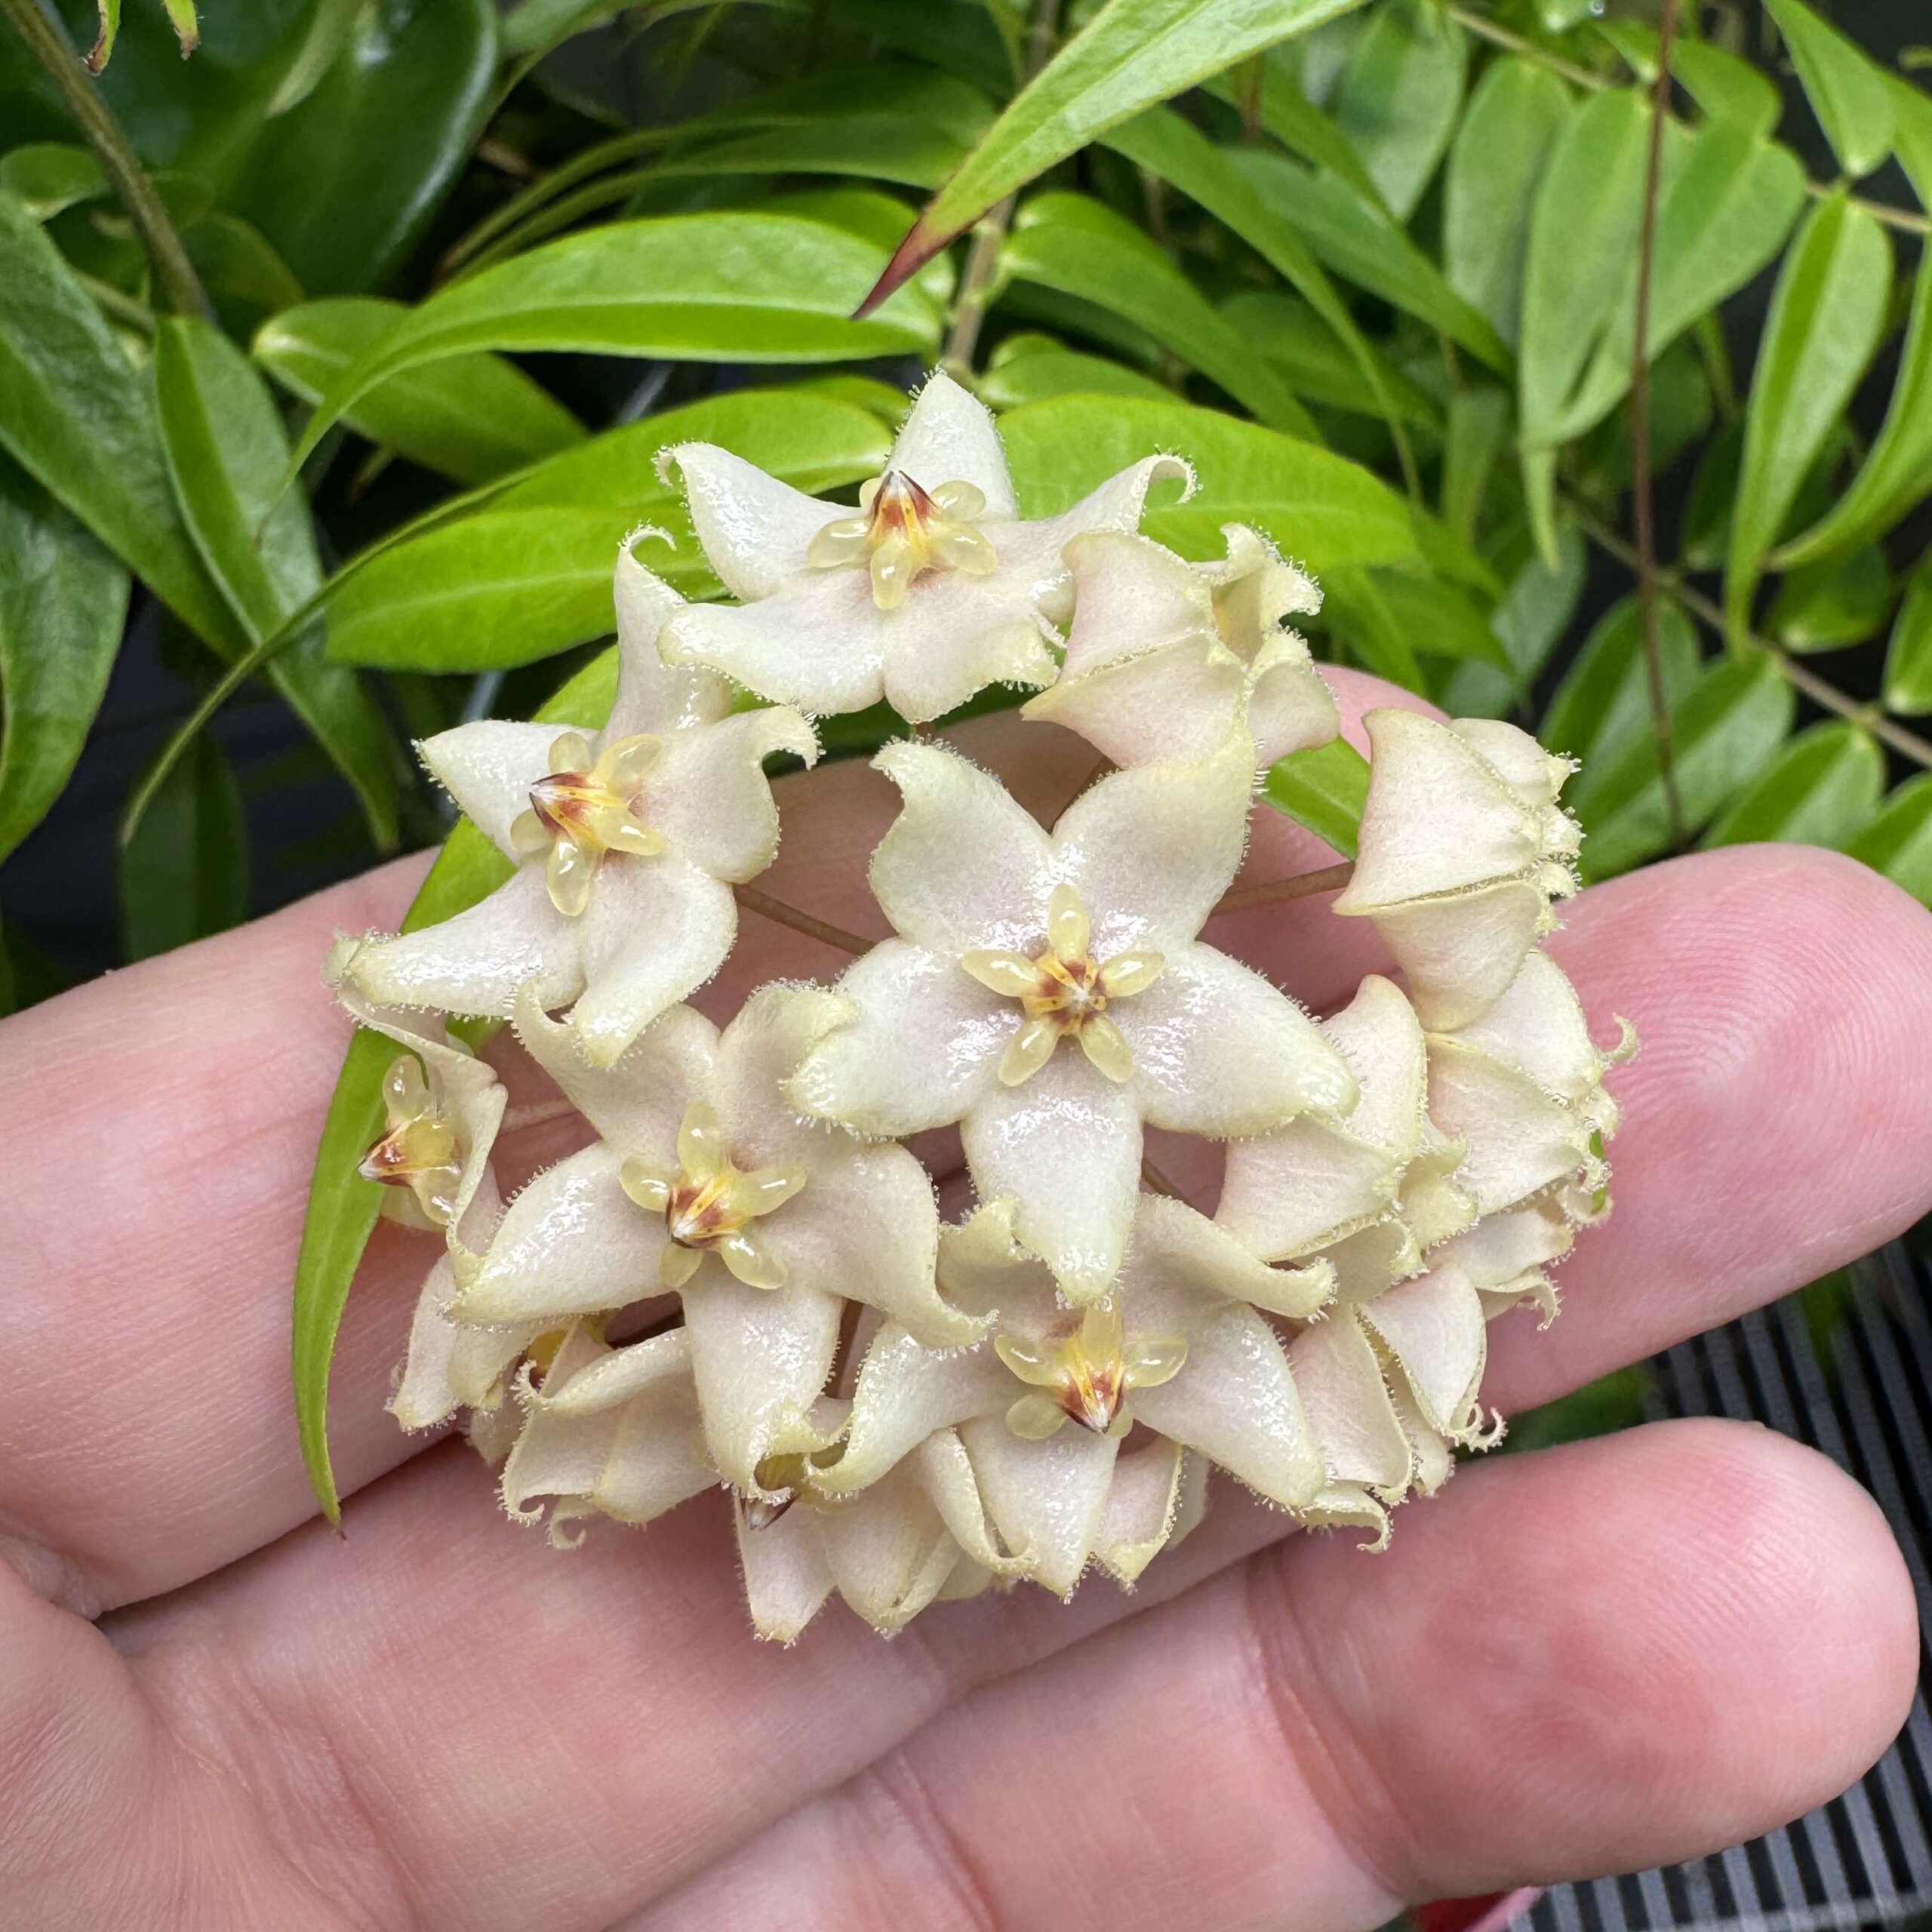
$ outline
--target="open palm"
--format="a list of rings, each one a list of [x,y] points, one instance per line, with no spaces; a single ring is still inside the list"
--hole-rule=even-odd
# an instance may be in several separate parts
[[[0,1926],[26,1927],[1371,1927],[1403,1902],[1672,1860],[1753,1834],[1839,1789],[1876,1756],[1905,1713],[1917,1644],[1904,1567],[1874,1506],[1829,1463],[1761,1430],[1685,1422],[1465,1470],[1439,1500],[1404,1510],[1377,1558],[1220,1491],[1207,1525],[1128,1595],[1091,1583],[1066,1608],[1036,1591],[937,1607],[890,1643],[835,1607],[789,1652],[754,1642],[742,1611],[727,1512],[700,1500],[641,1534],[605,1525],[569,1558],[503,1518],[487,1474],[461,1444],[405,1438],[381,1408],[426,1257],[421,1238],[381,1230],[352,1302],[335,1372],[334,1446],[348,1503],[346,1541],[318,1521],[298,1459],[287,1389],[288,1288],[314,1146],[345,1038],[318,971],[331,931],[395,924],[420,867],[406,862],[218,939],[90,985],[0,1026]],[[1932,1204],[1932,917],[1863,868],[1826,853],[1744,848],[1671,863],[1582,895],[1552,946],[1595,1017],[1627,1013],[1645,1052],[1613,1082],[1625,1109],[1614,1220],[1585,1236],[1561,1275],[1567,1312],[1547,1335],[1519,1312],[1493,1331],[1488,1399],[1520,1410],[1784,1292],[1897,1233]],[[863,867],[896,801],[878,774],[844,764],[780,787],[786,835],[773,891],[865,934],[882,931]],[[1324,1011],[1376,963],[1373,936],[1313,900],[1223,917],[1214,937]],[[958,734],[1027,803],[1063,801],[1092,759],[1070,737],[1001,718]],[[836,955],[752,921],[727,975],[699,1002],[722,1015],[755,980],[836,971]],[[1252,877],[1323,863],[1312,840],[1273,819],[1257,829]],[[500,1145],[507,1179],[561,1150],[554,1124]],[[1344,709],[1409,699],[1343,675]]]

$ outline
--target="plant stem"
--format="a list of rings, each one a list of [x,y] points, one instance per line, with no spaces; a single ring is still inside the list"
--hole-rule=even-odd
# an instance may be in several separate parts
[[[1619,84],[1607,76],[1570,61],[1531,39],[1462,5],[1445,5],[1444,14],[1471,33],[1541,65],[1574,84],[1595,91],[1604,91]],[[1900,232],[1922,235],[1932,235],[1932,217],[1859,196],[1850,196],[1850,202],[1884,225]],[[1814,198],[1823,199],[1838,192],[1838,184],[1807,180],[1805,191]]]
[[[1210,912],[1210,917],[1341,890],[1348,884],[1355,869],[1352,861],[1343,861],[1329,866],[1285,878],[1235,888],[1223,897]]]
[[[749,884],[737,884],[733,890],[741,908],[855,957],[870,952],[875,943],[783,902]]]
[[[103,168],[142,242],[167,306],[180,314],[208,317],[211,312],[205,294],[155,187],[61,26],[34,0],[0,0],[0,8],[53,82]]]
[[[974,224],[971,248],[955,299],[951,323],[941,358],[941,367],[955,380],[970,385],[977,341],[992,292],[1004,239],[1017,200],[1017,194],[1007,196]],[[1035,0],[1029,40],[1026,81],[1038,74],[1051,57],[1057,38],[1059,0]]]
[[[1684,849],[1686,828],[1675,761],[1672,724],[1663,667],[1657,594],[1648,369],[1650,323],[1664,134],[1670,103],[1671,58],[1678,23],[1679,0],[1663,0],[1639,238],[1631,372],[1631,427],[1633,485],[1632,506],[1644,649],[1651,709],[1672,848]]]

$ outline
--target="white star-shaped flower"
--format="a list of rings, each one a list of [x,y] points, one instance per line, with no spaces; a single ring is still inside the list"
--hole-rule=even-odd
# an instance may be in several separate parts
[[[591,734],[537,724],[478,721],[435,736],[418,747],[426,764],[483,832],[518,866],[510,881],[475,906],[436,926],[363,947],[350,968],[356,985],[371,999],[387,1004],[506,1017],[520,989],[533,983],[546,1011],[572,1004],[572,1020],[590,1057],[608,1066],[660,1014],[712,977],[729,952],[737,931],[733,884],[755,878],[775,856],[779,824],[762,761],[780,751],[812,760],[817,741],[803,717],[782,706],[734,712],[729,682],[712,672],[664,665],[656,648],[660,630],[683,600],[638,564],[625,548],[614,577],[620,657],[617,697],[606,728]]]
[[[1206,758],[1241,721],[1254,739],[1257,766],[1334,739],[1340,727],[1335,702],[1302,638],[1284,620],[1320,609],[1320,593],[1309,577],[1280,558],[1263,537],[1243,525],[1225,526],[1226,558],[1217,562],[1190,565],[1152,540],[1130,533],[1097,532],[1073,538],[1065,550],[1076,599],[1060,680],[1026,704],[1023,715],[1074,729],[1122,767],[1165,758]]]
[[[1283,1343],[1259,1309],[1307,1316],[1319,1307],[1333,1280],[1327,1268],[1274,1270],[1183,1204],[1143,1194],[1128,1260],[1105,1301],[1072,1308],[1058,1294],[1051,1272],[1015,1241],[1010,1204],[993,1203],[941,1235],[940,1279],[949,1298],[989,1320],[993,1334],[965,1349],[935,1352],[892,1321],[881,1327],[860,1364],[841,1455],[817,1457],[804,1481],[828,1500],[865,1491],[940,1432],[957,1431],[995,1527],[1030,1577],[1061,1595],[1072,1590],[1092,1558],[1129,1582],[1168,1540],[1183,1490],[1184,1451],[1221,1466],[1278,1506],[1295,1509],[1312,1501],[1324,1484],[1324,1467],[1297,1395]],[[1120,1446],[1137,1421],[1161,1439],[1127,1456]]]
[[[1364,714],[1371,746],[1370,779],[1353,877],[1332,909],[1340,915],[1370,917],[1404,971],[1411,998],[1426,1025],[1436,1029],[1461,1026],[1478,1017],[1509,987],[1525,955],[1554,924],[1550,902],[1574,893],[1580,829],[1556,801],[1574,767],[1509,724],[1478,718],[1444,723],[1408,710],[1385,707]]]
[[[660,1017],[614,1067],[592,1066],[570,1027],[548,1019],[527,992],[515,1014],[519,1038],[601,1137],[535,1178],[509,1205],[479,1267],[468,1273],[448,1312],[458,1322],[557,1329],[576,1316],[604,1315],[661,1294],[678,1295],[712,1460],[727,1481],[753,1491],[764,1458],[817,1444],[808,1416],[832,1370],[847,1299],[878,1308],[942,1347],[974,1339],[982,1324],[945,1304],[934,1284],[938,1216],[929,1178],[910,1152],[798,1116],[785,1097],[785,1084],[804,1055],[851,1011],[835,993],[774,983],[755,992],[722,1033],[691,1008],[678,1006]]]
[[[1149,764],[1108,777],[1074,801],[1050,836],[995,780],[949,750],[914,742],[890,745],[875,761],[902,789],[904,809],[872,857],[870,883],[897,934],[857,961],[838,983],[854,1016],[808,1055],[792,1088],[803,1109],[869,1134],[893,1138],[959,1121],[968,1163],[982,1198],[1011,1200],[1020,1240],[1047,1261],[1069,1296],[1088,1300],[1105,1293],[1121,1263],[1139,1186],[1143,1124],[1219,1139],[1266,1132],[1309,1106],[1344,1110],[1353,1100],[1353,1077],[1309,1017],[1264,978],[1195,937],[1239,865],[1253,780],[1249,740],[1237,734],[1204,763]]]
[[[915,724],[944,715],[995,681],[1039,688],[1055,677],[1053,623],[1067,617],[1072,599],[1062,549],[1082,531],[1135,529],[1151,485],[1162,477],[1192,480],[1186,466],[1173,457],[1152,457],[1116,475],[1059,517],[1022,521],[998,433],[988,411],[948,377],[936,373],[923,388],[897,438],[886,471],[863,492],[859,511],[806,495],[715,445],[690,443],[663,452],[659,466],[681,474],[693,523],[709,561],[739,604],[688,606],[670,621],[662,643],[667,659],[712,665],[764,697],[816,714],[852,712],[884,699]]]

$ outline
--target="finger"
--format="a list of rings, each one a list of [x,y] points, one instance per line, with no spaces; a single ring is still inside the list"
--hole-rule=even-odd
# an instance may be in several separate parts
[[[1915,1606],[1903,1561],[1877,1509],[1834,1465],[1778,1437],[1727,1423],[1671,1424],[1470,1471],[1371,1560],[1333,1539],[1297,1538],[1060,1657],[979,1691],[895,1754],[627,1925],[626,1932],[675,1932],[724,1924],[807,1932],[1034,1924],[1122,1931],[1271,1926],[1303,1932],[1367,1932],[1407,1903],[1670,1863],[1752,1838],[1839,1792],[1878,1757],[1910,1707],[1916,1664]]]
[[[321,983],[320,964],[336,931],[394,927],[421,874],[421,860],[401,862],[235,932],[115,974],[0,1023],[0,1088],[32,1099],[0,1122],[0,1550],[48,1593],[88,1614],[180,1585],[268,1542],[313,1512],[291,1420],[287,1369],[289,1291],[315,1146],[349,1031]],[[332,1380],[333,1451],[344,1494],[419,1449],[383,1411],[432,1244],[384,1225],[373,1239],[344,1322]],[[780,786],[786,835],[771,888],[868,933],[884,930],[865,884],[865,860],[897,810],[897,792],[883,776],[855,761]],[[1092,774],[1093,753],[1068,733],[1004,717],[975,721],[961,742],[1047,811]],[[728,974],[705,997],[721,1019],[750,985],[775,976],[838,971],[844,956],[750,916]],[[500,1143],[506,1181],[568,1149],[555,1130]],[[1261,862],[1298,870],[1308,841],[1284,820],[1257,838]],[[1343,680],[1349,716],[1390,694],[1368,679]]]

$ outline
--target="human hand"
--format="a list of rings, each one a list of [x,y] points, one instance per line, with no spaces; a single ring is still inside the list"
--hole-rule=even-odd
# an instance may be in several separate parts
[[[504,1521],[473,1456],[402,1437],[381,1409],[428,1246],[385,1227],[352,1299],[335,1371],[335,1463],[349,1501],[345,1541],[315,1521],[288,1413],[287,1291],[315,1142],[345,1037],[315,970],[331,930],[393,924],[420,868],[409,862],[0,1024],[0,1924],[11,1927],[1373,1927],[1405,1901],[1671,1860],[1752,1835],[1841,1788],[1878,1754],[1905,1714],[1917,1654],[1912,1596],[1873,1506],[1827,1462],[1761,1430],[1685,1422],[1466,1469],[1439,1499],[1401,1511],[1386,1555],[1305,1536],[1223,1487],[1204,1527],[1127,1596],[1091,1583],[1067,1608],[1033,1591],[934,1608],[889,1644],[835,1608],[788,1653],[752,1641],[724,1512],[688,1507],[640,1535],[601,1525],[571,1558]],[[1782,1293],[1887,1239],[1932,1206],[1932,918],[1869,872],[1835,856],[1791,848],[1730,850],[1666,864],[1582,895],[1552,946],[1601,1026],[1614,1006],[1637,1023],[1645,1051],[1612,1082],[1623,1107],[1614,1217],[1561,1271],[1567,1311],[1547,1335],[1518,1313],[1493,1331],[1487,1398],[1512,1412]],[[896,804],[878,774],[849,764],[781,786],[786,841],[770,889],[863,934],[881,932],[863,865]],[[1310,900],[1222,918],[1212,936],[1325,1011],[1376,964],[1372,934]],[[1029,804],[1063,801],[1092,762],[1075,741],[1003,718],[958,736]],[[752,983],[841,963],[798,935],[754,922],[703,1004],[721,1017]],[[1304,835],[1264,814],[1248,875],[1278,877],[1324,862]],[[506,1179],[561,1150],[553,1126],[499,1143]],[[1400,696],[1338,674],[1346,713]]]

